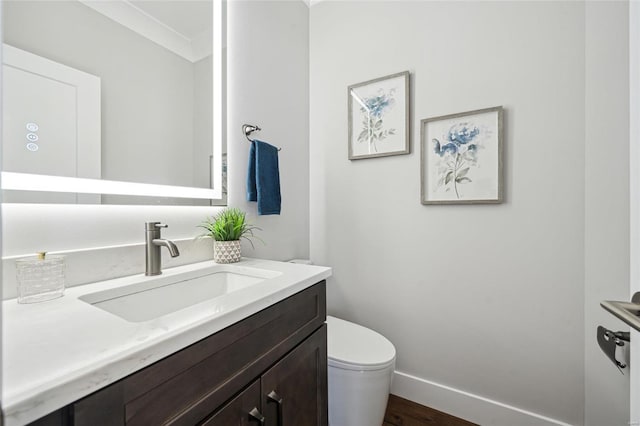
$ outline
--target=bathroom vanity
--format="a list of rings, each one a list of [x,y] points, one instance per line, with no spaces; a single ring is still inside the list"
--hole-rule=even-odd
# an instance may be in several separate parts
[[[128,294],[140,294],[140,278],[126,278],[69,289],[57,305],[52,301],[47,313],[40,305],[17,305],[14,300],[4,301],[9,319],[8,329],[29,317],[33,333],[46,340],[46,332],[38,331],[44,316],[56,316],[63,332],[57,333],[54,321],[48,333],[65,340],[45,351],[41,341],[42,353],[29,355],[30,347],[20,348],[20,335],[9,333],[15,340],[5,347],[5,373],[4,386],[6,422],[9,426],[32,423],[36,425],[245,425],[327,425],[327,370],[325,278],[330,275],[330,268],[257,260],[243,260],[236,268],[205,262],[198,267],[191,265],[168,270],[159,285],[153,280],[143,279],[145,288],[166,288],[167,280],[181,285],[193,279],[179,280],[206,271],[205,278],[220,273],[254,277],[262,273],[266,277],[244,288],[234,288],[226,293],[176,311],[143,315],[141,319],[123,320],[122,314],[97,305],[116,299],[127,302]],[[82,343],[83,331],[99,325],[101,335]],[[66,334],[70,319],[76,321],[76,339]],[[18,370],[26,375],[22,384],[17,374]],[[235,283],[231,279],[227,285],[231,289]],[[56,372],[56,361],[62,364]],[[106,328],[106,321],[115,329]],[[110,342],[117,347],[105,347]]]

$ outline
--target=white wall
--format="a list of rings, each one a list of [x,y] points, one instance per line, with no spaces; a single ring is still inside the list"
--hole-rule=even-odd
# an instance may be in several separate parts
[[[228,64],[229,92],[228,98],[229,112],[227,133],[229,151],[239,157],[233,164],[241,164],[229,170],[230,203],[256,215],[256,203],[246,202],[246,163],[250,145],[241,132],[242,123],[257,125],[263,129],[251,136],[280,147],[279,160],[282,201],[282,210],[280,216],[258,216],[253,222],[263,230],[259,234],[266,243],[255,242],[255,249],[249,252],[252,256],[270,259],[289,259],[297,257],[308,258],[309,242],[309,75],[308,8],[301,1],[235,1],[228,4],[229,30],[227,39],[229,48]]]
[[[228,144],[230,189],[229,205],[245,208],[251,221],[265,230],[259,234],[267,245],[258,242],[255,250],[245,246],[244,256],[282,260],[308,256],[309,237],[308,184],[308,26],[306,5],[298,2],[277,2],[265,4],[258,2],[229,7],[229,55],[235,59],[229,62],[228,92],[229,136]],[[103,257],[104,250],[76,255],[101,268],[94,280],[122,270],[132,273],[144,271],[144,221],[158,220],[170,224],[162,236],[171,239],[190,239],[202,233],[196,226],[205,216],[215,214],[219,207],[50,205],[3,204],[2,209],[3,257],[26,255],[40,251],[62,251],[114,246],[107,258]],[[283,199],[282,216],[256,217],[255,206],[244,201],[246,165],[249,145],[240,131],[240,122],[255,122],[265,129],[260,136],[283,148],[280,158]],[[193,261],[212,256],[209,247],[184,240],[180,249],[186,252],[174,261]],[[6,272],[2,284],[14,294],[11,288],[15,279]],[[291,91],[281,90],[288,87]]]
[[[640,264],[637,260],[640,256],[640,2],[629,2],[629,38],[630,86],[629,90],[630,96],[630,141],[629,145],[630,169],[630,260],[630,281],[629,296],[640,290]],[[640,370],[638,369],[630,373],[630,424],[640,424]],[[632,337],[630,345],[631,365],[640,365],[640,331],[631,330]]]
[[[496,401],[534,424],[556,421],[583,424],[584,395],[585,105],[585,4],[576,2],[320,2],[310,9],[310,53],[311,259],[334,268],[334,277],[328,282],[329,312],[380,330],[398,347],[397,369],[415,377],[417,392],[407,392],[406,397],[485,424],[526,424],[500,419],[493,413],[472,413],[462,404],[440,405],[426,394],[442,383],[454,397],[466,392]],[[498,105],[505,106],[505,172],[506,203],[499,205],[422,206],[419,201],[419,119]],[[412,72],[412,155],[349,162],[347,158],[347,85],[405,70]],[[495,414],[505,408],[494,404]]]
[[[585,120],[586,130],[585,153],[585,400],[585,425],[626,425],[629,421],[629,368],[623,376],[601,351],[596,342],[596,327],[602,325],[614,331],[628,331],[629,327],[598,306],[601,300],[629,300],[629,244],[630,238],[629,213],[629,2],[586,2],[586,61]]]
[[[3,232],[0,226],[0,259],[3,254]],[[2,401],[1,401],[3,393],[2,390],[2,384],[0,380],[0,419],[2,419]],[[3,322],[2,305],[0,302],[0,330],[4,329],[3,328]],[[3,29],[2,20],[3,17],[2,8],[0,8],[0,33]],[[3,281],[2,277],[3,271],[3,265],[0,261],[0,283],[4,282]],[[4,300],[2,284],[0,285],[0,300]],[[0,353],[0,369],[2,369],[3,364],[1,350]],[[0,49],[0,63],[3,59],[2,49]],[[0,118],[2,115],[3,111],[1,102],[0,105]],[[2,205],[2,201],[3,197],[0,190],[0,206]],[[2,214],[2,210],[0,207],[0,223],[3,219]],[[2,80],[2,67],[0,67],[0,83]],[[2,133],[2,120],[0,120],[0,136]],[[2,164],[2,151],[0,148],[0,164]],[[0,180],[0,188],[1,186],[1,178]],[[0,339],[2,334],[0,333]]]

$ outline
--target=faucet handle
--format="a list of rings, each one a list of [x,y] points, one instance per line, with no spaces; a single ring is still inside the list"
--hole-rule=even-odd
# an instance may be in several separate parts
[[[153,231],[158,229],[159,228],[166,228],[169,226],[166,224],[164,224],[160,222],[145,222],[145,229],[148,231]]]

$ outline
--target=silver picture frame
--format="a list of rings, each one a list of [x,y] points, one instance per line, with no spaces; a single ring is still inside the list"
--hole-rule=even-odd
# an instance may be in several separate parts
[[[356,160],[406,154],[410,154],[410,71],[405,71],[348,86],[348,160]]]
[[[421,120],[420,132],[421,146],[421,203],[425,205],[452,204],[498,204],[504,202],[503,149],[504,140],[503,131],[503,119],[504,111],[502,106],[488,108],[429,118]]]

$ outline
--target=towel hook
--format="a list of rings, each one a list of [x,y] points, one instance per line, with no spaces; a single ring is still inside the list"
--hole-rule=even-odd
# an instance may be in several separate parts
[[[245,136],[249,142],[253,142],[253,140],[249,138],[249,135],[255,131],[259,131],[262,130],[259,126],[247,124],[243,124],[242,126],[242,130]]]
[[[263,130],[258,126],[256,125],[247,124],[243,124],[242,127],[242,131],[246,138],[249,142],[254,142],[254,140],[248,137],[254,132]],[[278,151],[281,151],[281,148],[277,148]]]

